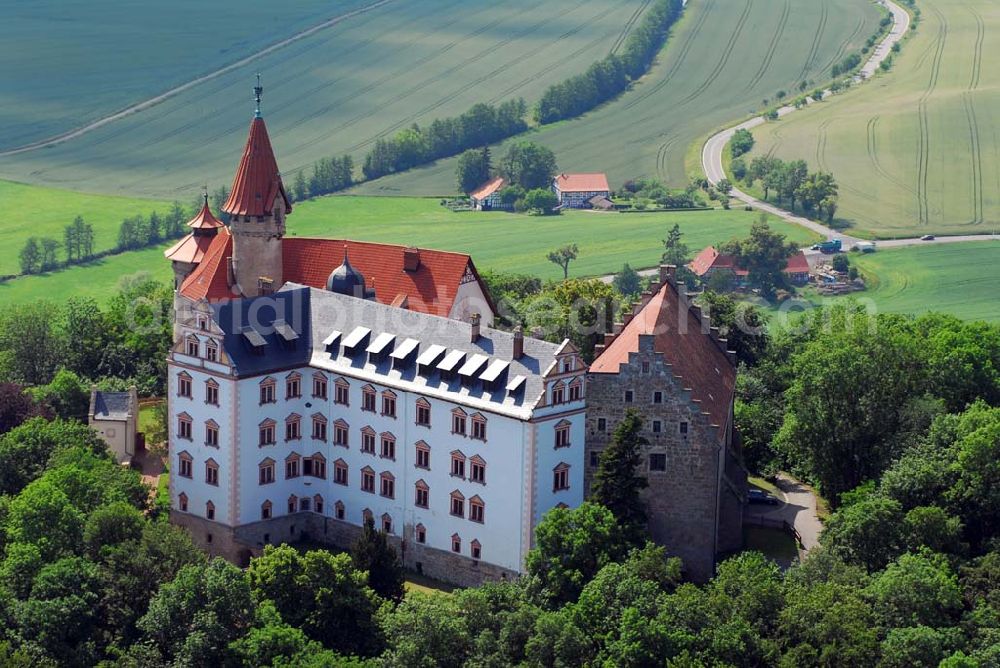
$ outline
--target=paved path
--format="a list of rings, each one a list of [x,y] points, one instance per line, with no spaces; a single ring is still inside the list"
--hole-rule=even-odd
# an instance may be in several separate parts
[[[894,26],[872,53],[869,59],[854,78],[855,83],[859,84],[873,75],[882,63],[891,53],[892,46],[901,40],[910,27],[910,16],[903,8],[891,0],[880,0],[891,12]],[[733,197],[755,208],[811,230],[829,239],[840,238],[846,251],[861,239],[835,230],[815,221],[794,214],[769,203],[758,199],[734,187],[731,193]],[[767,122],[763,116],[758,116],[713,135],[704,145],[702,155],[702,167],[709,182],[715,184],[726,177],[722,162],[723,150],[737,130],[757,127]],[[897,247],[935,243],[1000,239],[996,233],[976,235],[946,236],[930,241],[913,238],[877,241],[878,247]],[[795,106],[785,106],[778,110],[779,118],[795,112]],[[833,94],[830,90],[824,90],[823,97]],[[813,100],[809,98],[807,103],[812,104]]]
[[[817,497],[810,487],[786,474],[782,473],[777,476],[776,485],[784,497],[784,503],[773,507],[748,506],[747,517],[762,517],[787,522],[794,527],[799,534],[801,543],[800,556],[804,556],[818,545],[823,526],[817,514]]]
[[[49,138],[11,149],[0,151],[0,156],[14,155],[57,145],[78,137],[128,116],[156,105],[193,87],[232,71],[262,57],[350,18],[367,12],[387,4],[393,0],[379,0],[372,3],[326,20],[270,45],[252,54],[153,97],[130,106],[78,128]]]

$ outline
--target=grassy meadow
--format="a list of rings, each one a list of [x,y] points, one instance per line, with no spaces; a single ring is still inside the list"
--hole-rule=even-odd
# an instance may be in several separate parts
[[[154,210],[164,213],[172,206],[169,202],[123,197],[90,194],[28,185],[0,180],[0,209],[5,212],[4,224],[0,226],[0,275],[18,273],[20,269],[18,255],[26,240],[32,236],[53,238],[62,243],[64,229],[78,214],[94,227],[94,251],[98,252],[111,248],[116,244],[119,224],[123,218],[140,214],[146,217]]]
[[[840,183],[839,217],[849,220],[857,230],[884,237],[935,234],[993,233],[1000,220],[1000,71],[988,65],[1000,56],[1000,6],[990,1],[920,0],[921,18],[913,36],[904,42],[891,71],[860,87],[755,130],[757,145],[753,155],[768,153],[787,159],[805,158],[812,168],[832,172]]]
[[[333,196],[298,204],[288,220],[289,235],[345,238],[417,245],[422,247],[467,252],[472,256],[478,268],[520,272],[553,279],[561,277],[561,269],[546,259],[547,251],[569,243],[578,243],[581,257],[570,265],[570,276],[601,275],[618,271],[626,261],[638,268],[657,265],[667,230],[676,222],[693,253],[708,245],[747,234],[757,214],[739,210],[628,214],[605,214],[572,210],[556,217],[539,217],[498,212],[450,212],[435,199]],[[91,296],[103,301],[115,293],[120,276],[146,270],[156,277],[168,281],[172,274],[168,263],[161,254],[166,245],[99,259],[93,263],[45,275],[26,277],[0,284],[0,302],[28,302],[48,294],[54,297]],[[807,230],[772,219],[771,224],[793,241],[805,245],[816,240]]]
[[[678,187],[688,183],[685,156],[690,146],[699,142],[712,131],[746,116],[782,88],[791,94],[802,80],[822,82],[829,78],[830,67],[850,51],[859,49],[876,29],[882,14],[867,0],[777,0],[762,3],[749,0],[691,0],[654,68],[625,95],[578,119],[553,124],[531,134],[529,138],[553,148],[561,171],[606,171],[614,187],[633,177],[656,177]],[[455,191],[455,158],[362,185],[356,190],[363,194],[439,195]],[[505,148],[498,147],[493,155],[500,155]]]
[[[858,256],[851,253],[852,262],[856,263],[868,283],[869,290],[852,295],[859,300],[872,300],[878,312],[921,314],[930,311],[948,313],[964,319],[1000,322],[1000,302],[996,295],[996,286],[1000,284],[1000,241],[983,241],[881,249],[872,254]],[[834,303],[844,297],[822,298],[814,295],[806,298],[815,305]],[[769,309],[775,322],[783,322],[785,318],[775,309]]]
[[[281,168],[287,176],[323,157],[350,153],[361,158],[377,137],[411,125],[461,113],[477,102],[503,100],[521,96],[535,101],[547,85],[582,71],[617,45],[647,2],[643,0],[521,0],[472,6],[459,0],[424,0],[388,3],[323,30],[153,106],[58,146],[0,158],[0,177],[79,190],[189,200],[207,180],[212,189],[229,183],[240,155],[252,111],[251,89],[255,71],[263,72],[263,109]],[[117,71],[127,68],[136,75],[151,76],[144,67],[148,46],[130,43],[112,51],[122,65],[103,71],[87,59],[89,85],[67,84],[62,76],[36,75],[34,87],[53,87],[72,106],[93,87],[117,87]],[[270,28],[253,35],[252,44],[260,49],[292,33],[283,15],[320,11],[317,0],[295,0],[269,12],[281,19],[262,22]],[[193,61],[184,54],[185,40],[168,44],[155,55],[166,62],[176,62],[188,80],[220,64],[238,60],[236,54]],[[137,3],[108,28],[111,36],[131,30],[141,39],[149,33],[144,3]],[[18,100],[14,92],[0,99],[22,125],[37,118],[33,103]],[[247,35],[233,35],[217,22],[208,39],[218,50],[247,43]],[[47,56],[62,33],[23,46],[18,61]],[[241,16],[247,3],[223,0],[204,10],[211,16]],[[203,7],[184,13],[172,2],[161,9],[200,22]],[[360,3],[339,1],[322,10],[324,16],[335,15]],[[16,14],[6,29],[16,31],[23,14]],[[62,58],[45,60],[51,70],[62,67]],[[121,3],[97,0],[103,11]],[[862,4],[865,0],[837,0]]]

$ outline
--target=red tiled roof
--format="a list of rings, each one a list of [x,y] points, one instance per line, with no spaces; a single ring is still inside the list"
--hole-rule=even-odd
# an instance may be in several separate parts
[[[229,197],[221,210],[231,215],[261,216],[270,214],[274,203],[279,194],[284,200],[286,211],[291,211],[291,203],[283,186],[277,164],[263,119],[256,116],[252,121],[246,145],[234,179]]]
[[[468,196],[473,199],[485,199],[505,186],[505,180],[501,177],[497,177],[482,185]]]
[[[207,198],[198,214],[186,224],[193,229],[215,229],[223,227],[225,225],[213,215],[207,201]]]
[[[415,271],[404,271],[404,252],[407,246],[366,242],[329,239],[291,237],[282,239],[283,280],[324,289],[329,275],[342,262],[346,246],[351,265],[365,277],[368,288],[374,288],[377,301],[386,304],[404,305],[410,310],[446,317],[450,315],[459,288],[468,269],[489,299],[489,293],[468,255],[444,251],[419,249],[420,265]],[[187,298],[214,301],[234,297],[233,293],[227,282],[228,259],[232,254],[231,234],[225,228],[207,249],[203,261],[182,284],[180,291]]]
[[[485,294],[489,294],[467,254],[433,250],[419,249],[420,265],[415,271],[404,271],[404,252],[408,246],[358,241],[292,237],[283,239],[283,280],[325,289],[328,275],[343,261],[345,246],[352,266],[365,277],[367,288],[375,290],[376,299],[381,303],[392,304],[404,297],[408,308],[414,311],[448,317],[467,268],[472,272]]]
[[[557,176],[555,180],[556,185],[561,192],[577,192],[610,191],[606,175],[603,173],[588,173],[566,174],[565,173]]]
[[[735,269],[735,260],[733,256],[725,254],[720,254],[714,247],[710,246],[702,250],[687,266],[698,276],[704,276],[706,272],[712,269]]]
[[[196,235],[192,233],[187,235],[181,239],[174,245],[164,252],[165,257],[170,260],[176,262],[197,264],[201,262],[206,251],[209,247],[214,237],[206,235]]]
[[[229,286],[227,279],[229,259],[232,254],[232,238],[227,227],[223,228],[217,235],[211,238],[211,243],[206,250],[201,262],[183,282],[179,292],[184,296],[195,300],[206,299],[210,301],[217,301],[237,296]]]
[[[784,272],[796,274],[805,273],[809,273],[810,269],[807,258],[802,251],[798,251],[788,259]]]
[[[618,373],[620,365],[628,362],[629,353],[639,350],[639,335],[654,335],[654,351],[662,353],[666,362],[670,364],[674,375],[680,378],[683,387],[691,389],[691,398],[700,402],[702,412],[708,413],[712,423],[724,428],[728,421],[735,391],[736,371],[728,357],[711,335],[703,332],[701,318],[695,310],[682,302],[676,287],[668,281],[632,319],[590,366],[591,373]],[[720,438],[726,438],[723,429]]]

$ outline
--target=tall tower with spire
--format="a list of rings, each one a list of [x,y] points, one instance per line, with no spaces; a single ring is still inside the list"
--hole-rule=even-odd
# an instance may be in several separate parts
[[[221,209],[230,216],[230,230],[233,240],[232,264],[231,271],[237,289],[243,296],[251,297],[277,290],[283,284],[282,267],[282,239],[285,233],[285,217],[293,208],[284,187],[260,108],[262,89],[259,73],[253,90],[256,104],[247,142],[236,173],[228,199]]]

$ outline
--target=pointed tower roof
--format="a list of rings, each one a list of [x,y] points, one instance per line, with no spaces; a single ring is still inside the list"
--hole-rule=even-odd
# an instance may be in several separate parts
[[[215,230],[225,225],[213,215],[209,206],[207,192],[203,194],[204,200],[203,206],[197,215],[186,223],[188,226],[196,230]]]
[[[260,99],[262,90],[259,73],[255,90],[256,107],[247,142],[233,182],[229,197],[221,211],[231,215],[263,216],[271,213],[274,202],[279,194],[284,200],[286,211],[291,211],[291,202],[286,193],[281,180],[280,174],[265,124],[260,112]]]

